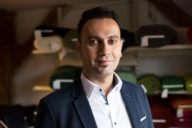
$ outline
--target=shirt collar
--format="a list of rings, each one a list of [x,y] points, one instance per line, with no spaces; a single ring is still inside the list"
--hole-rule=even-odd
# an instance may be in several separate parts
[[[81,81],[85,92],[87,97],[90,97],[94,89],[98,89],[99,90],[100,89],[99,85],[96,84],[86,78],[83,74],[82,72],[81,74]],[[114,72],[114,86],[113,84],[114,88],[112,89],[113,93],[114,91],[118,91],[119,92],[122,86],[122,81],[118,75]]]

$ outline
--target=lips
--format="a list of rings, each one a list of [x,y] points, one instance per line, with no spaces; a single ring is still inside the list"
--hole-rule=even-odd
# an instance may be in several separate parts
[[[101,66],[107,66],[113,61],[109,60],[97,60],[96,62]]]

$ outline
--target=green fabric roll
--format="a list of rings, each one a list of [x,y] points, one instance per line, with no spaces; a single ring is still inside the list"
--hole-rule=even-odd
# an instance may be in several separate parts
[[[161,83],[161,88],[164,89],[168,89],[169,91],[182,90],[183,90],[184,86],[184,79],[178,76],[174,75],[169,75],[171,76],[165,76],[161,77],[161,81],[160,79]]]
[[[184,76],[185,84],[185,88],[188,92],[192,92],[192,75],[186,75],[188,76]]]
[[[50,77],[49,82],[49,83],[51,87],[52,88],[56,90],[60,89],[65,86],[70,86],[73,82],[74,84],[75,80],[79,78],[80,70],[80,68],[74,66],[66,65],[64,66],[62,66],[58,68],[54,71]]]
[[[158,76],[154,74],[145,74],[141,76],[138,78],[138,84],[143,85],[144,85],[147,91],[147,94],[150,94],[148,95],[152,94],[156,94],[160,92],[160,81]]]
[[[135,84],[137,83],[137,79],[135,75],[133,73],[126,71],[117,71],[116,73],[118,74],[121,79]]]

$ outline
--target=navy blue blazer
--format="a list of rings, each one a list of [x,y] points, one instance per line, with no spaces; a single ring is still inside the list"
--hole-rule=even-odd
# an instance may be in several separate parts
[[[40,101],[38,109],[38,113],[36,125],[35,127],[38,128],[97,128],[96,121],[95,123],[94,117],[89,104],[85,93],[83,89],[80,81],[75,83],[71,86],[65,87],[63,89],[56,91],[45,97]],[[123,85],[121,89],[121,93],[126,106],[126,109],[130,119],[133,128],[151,128],[155,127],[153,126],[151,114],[147,98],[141,87],[137,85],[123,81]]]

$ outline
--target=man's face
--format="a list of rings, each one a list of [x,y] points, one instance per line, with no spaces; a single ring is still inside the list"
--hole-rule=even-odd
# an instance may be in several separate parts
[[[83,72],[87,77],[91,76],[98,77],[102,77],[110,75],[112,75],[117,66],[122,55],[121,52],[122,46],[122,42],[120,36],[120,29],[118,25],[113,19],[107,18],[103,18],[101,19],[92,19],[86,22],[82,30],[77,48],[78,51],[82,59],[83,65]]]

